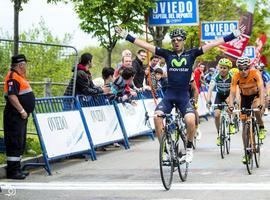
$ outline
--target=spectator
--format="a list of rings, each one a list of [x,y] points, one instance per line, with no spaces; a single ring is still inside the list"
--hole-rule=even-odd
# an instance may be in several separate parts
[[[156,68],[154,71],[152,78],[152,84],[154,89],[157,90],[161,90],[164,94],[165,92],[166,91],[168,82],[166,77],[163,76],[164,74],[162,69],[160,68]]]
[[[108,93],[109,89],[106,87],[99,87],[95,86],[92,80],[92,76],[89,70],[92,66],[92,55],[89,53],[85,53],[81,55],[80,62],[77,66],[77,73],[75,91],[75,96],[78,95],[95,95],[104,93]],[[70,93],[71,90],[72,92],[73,84],[73,78],[72,78],[66,90],[64,95],[68,96],[72,95]]]
[[[136,73],[134,79],[134,83],[137,88],[143,88],[143,83],[145,76],[145,71],[144,73],[145,68],[143,62],[145,61],[147,54],[146,56],[146,51],[142,49],[140,49],[137,53],[137,55],[135,59],[133,60],[132,65]]]
[[[127,56],[128,58],[128,56],[132,58],[132,52],[130,50],[126,49],[124,50],[123,50],[121,54],[121,58],[126,57]],[[121,68],[122,64],[122,60],[121,62],[117,64],[116,69],[117,69]]]
[[[102,73],[102,77],[104,81],[104,86],[109,87],[111,87],[112,82],[113,84],[114,78],[113,79],[114,72],[115,70],[111,67],[105,67],[104,69],[103,67]]]
[[[214,72],[215,72],[215,68],[209,68],[208,72],[204,77],[204,79],[207,85],[208,84],[209,85],[213,76]]]
[[[29,83],[26,78],[27,62],[25,55],[21,54],[12,57],[11,68],[6,76],[4,84],[4,93],[6,104],[4,111],[4,138],[6,147],[7,165],[7,179],[25,179],[29,174],[29,172],[23,171],[21,169],[21,157],[25,149],[28,118],[29,114],[33,112],[35,105],[35,97],[31,87]]]
[[[132,58],[132,52],[130,50],[126,49],[127,50],[122,51],[122,57],[129,56]]]
[[[112,85],[114,80],[113,76],[114,74],[114,69],[111,67],[105,67],[104,69],[103,67],[102,73],[102,77],[104,81],[104,85],[110,88],[111,88]],[[120,147],[120,144],[115,142],[114,144],[113,142],[113,146],[116,147]],[[111,94],[111,89],[109,95],[108,93],[108,98],[110,98]],[[107,149],[103,147],[102,147],[101,151],[102,149],[103,151]]]
[[[200,93],[200,89],[202,85],[203,82],[204,84],[204,73],[205,65],[204,65],[201,63],[199,63],[197,67],[194,71],[194,79],[198,90]]]
[[[132,68],[132,60],[130,56],[126,56],[122,57],[122,62],[121,66],[116,69],[114,73],[114,78],[117,78],[122,72],[124,68],[128,67]]]
[[[153,73],[155,69],[159,66],[160,57],[155,55],[151,57],[150,60],[150,73]]]
[[[160,60],[158,65],[163,71],[163,77],[167,77],[167,65],[165,59],[162,57],[160,57]]]
[[[115,79],[111,86],[112,96],[108,99],[113,100],[117,100],[115,101],[119,102],[126,103],[124,102],[132,103],[132,97],[137,96],[137,93],[133,90],[131,89],[130,85],[132,85],[135,74],[135,70],[132,68],[124,68],[122,73],[119,77]]]
[[[155,56],[155,55],[151,57],[150,60],[149,67],[150,65],[150,74],[151,82],[153,81],[153,77],[155,77],[154,72],[154,71],[158,66],[159,68],[159,64],[160,58],[159,56]],[[149,69],[147,68],[146,67],[145,74],[145,81],[146,85],[150,85],[148,78],[149,73]]]

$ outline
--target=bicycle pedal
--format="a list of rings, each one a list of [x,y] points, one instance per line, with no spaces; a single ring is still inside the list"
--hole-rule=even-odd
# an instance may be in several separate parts
[[[171,162],[169,161],[162,161],[162,165],[165,166],[171,166]]]

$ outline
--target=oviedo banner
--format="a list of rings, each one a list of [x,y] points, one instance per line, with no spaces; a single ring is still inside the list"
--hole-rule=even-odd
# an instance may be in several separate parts
[[[207,41],[214,40],[221,37],[225,36],[231,33],[232,31],[233,30],[238,28],[238,21],[214,21],[212,22],[201,22],[201,40],[203,41]]]
[[[156,6],[155,9],[150,9],[149,12],[149,19],[148,17],[149,26],[161,26],[182,25],[198,25],[199,21],[198,2],[198,0],[158,0],[155,2]]]

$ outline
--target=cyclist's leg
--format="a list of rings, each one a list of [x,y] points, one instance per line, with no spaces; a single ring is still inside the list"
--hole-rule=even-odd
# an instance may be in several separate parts
[[[166,113],[166,114],[170,113],[173,107],[173,106],[170,100],[165,97],[164,97],[162,101],[158,104],[155,110],[155,115],[163,114]],[[158,138],[159,142],[161,141],[163,129],[164,129],[163,122],[163,118],[155,116],[154,118],[155,130],[156,135]]]
[[[184,117],[186,125],[187,125],[187,143],[186,158],[186,162],[190,163],[191,161],[192,163],[193,155],[193,142],[196,129],[195,122],[195,118],[194,109],[192,105],[190,103],[189,98],[185,98],[189,96],[187,95],[188,96],[184,96],[176,101],[176,105]]]
[[[220,123],[220,119],[221,107],[219,106],[215,106],[214,111],[215,123],[218,135],[219,135],[218,131],[219,132]],[[218,93],[217,94],[214,102],[214,104],[223,104],[221,103],[225,101],[226,100],[221,97],[223,96]]]
[[[267,131],[266,130],[264,126],[264,123],[262,118],[263,112],[264,111],[256,111],[255,114],[257,121],[257,122],[259,126],[259,137],[260,139],[264,139]],[[257,108],[258,107],[260,103],[259,98],[254,98],[252,105],[253,108]]]
[[[254,97],[250,96],[247,96],[241,95],[240,108],[241,109],[243,108],[247,109],[251,109],[252,104]],[[244,150],[245,150],[246,141],[247,135],[247,133],[245,133],[245,125],[244,121],[245,122],[247,118],[247,115],[243,113],[241,113],[240,117],[243,123],[242,139]],[[246,162],[245,157],[246,156],[243,156],[242,163]]]
[[[214,112],[215,122],[216,127],[218,136],[219,136],[219,132],[220,122],[220,118],[221,110],[217,107],[216,107]]]

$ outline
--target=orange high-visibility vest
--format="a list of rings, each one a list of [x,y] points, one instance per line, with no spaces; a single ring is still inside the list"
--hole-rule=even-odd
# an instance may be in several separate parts
[[[12,79],[17,81],[18,82],[20,86],[19,91],[19,95],[27,94],[28,93],[32,92],[32,89],[28,81],[28,80],[24,79],[26,78],[20,75],[15,71],[9,71],[5,78],[4,85],[4,96],[8,96],[8,81]]]

